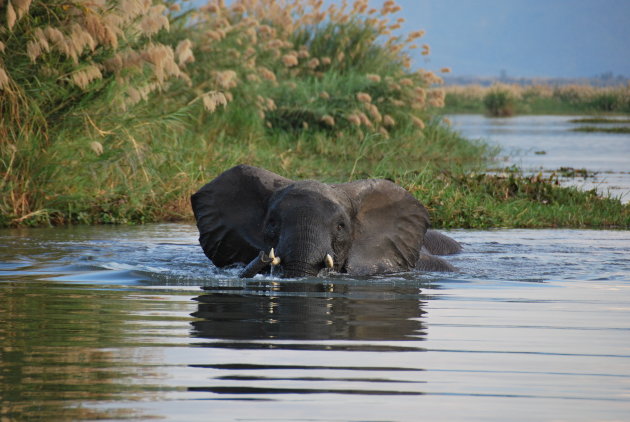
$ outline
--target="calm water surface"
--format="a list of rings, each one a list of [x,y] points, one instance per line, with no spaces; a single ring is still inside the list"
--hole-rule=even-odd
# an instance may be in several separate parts
[[[157,418],[176,421],[415,421],[419,420],[626,421],[630,418],[630,231],[542,230],[456,231],[449,233],[464,244],[465,252],[449,260],[461,270],[453,274],[411,274],[361,279],[343,278],[284,280],[260,276],[252,280],[238,280],[234,271],[215,270],[198,247],[196,227],[184,223],[135,227],[89,227],[0,231],[0,420],[149,420]]]
[[[617,133],[578,132],[571,130],[583,126],[618,127],[629,127],[629,123],[607,124],[579,124],[571,121],[586,116],[519,116],[507,118],[491,118],[480,115],[455,115],[449,116],[455,128],[469,139],[483,139],[502,147],[506,157],[500,165],[508,166],[516,164],[528,172],[536,173],[541,170],[549,172],[565,167],[587,170],[591,176],[586,178],[566,178],[562,180],[563,184],[576,186],[586,189],[597,189],[602,193],[610,193],[626,202],[630,202],[630,135]]]

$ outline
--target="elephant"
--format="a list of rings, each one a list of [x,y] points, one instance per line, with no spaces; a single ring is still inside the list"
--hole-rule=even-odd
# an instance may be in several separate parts
[[[239,276],[249,278],[274,266],[274,273],[283,278],[294,278],[324,275],[331,272],[362,276],[418,270],[427,271],[453,271],[454,267],[436,255],[456,254],[462,247],[453,239],[429,228],[430,223],[427,209],[407,191],[393,182],[382,179],[369,179],[337,184],[328,184],[311,180],[294,181],[264,169],[241,164],[222,173],[191,196],[191,203],[200,235],[199,241],[206,256],[219,268],[240,264],[247,265]]]

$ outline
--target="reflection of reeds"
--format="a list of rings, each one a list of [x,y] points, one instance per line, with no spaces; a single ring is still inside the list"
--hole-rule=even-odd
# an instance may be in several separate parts
[[[152,358],[151,352],[139,359],[138,350],[132,351],[123,346],[135,333],[127,324],[129,314],[145,311],[152,304],[141,300],[125,301],[116,292],[108,293],[113,300],[106,300],[85,289],[61,289],[52,286],[50,291],[35,293],[22,287],[0,290],[0,300],[2,304],[2,326],[0,330],[3,357],[0,361],[0,371],[3,375],[0,384],[3,394],[0,404],[0,420],[35,420],[41,418],[58,421],[97,420],[120,420],[150,416],[142,412],[119,409],[102,410],[85,408],[88,401],[115,402],[123,396],[129,400],[139,396],[156,399],[160,394],[128,381],[141,379],[150,380],[161,375],[160,370],[145,361]],[[91,303],[89,311],[84,308],[87,302]],[[59,310],[52,316],[51,308]],[[134,370],[130,372],[124,369],[132,366]]]

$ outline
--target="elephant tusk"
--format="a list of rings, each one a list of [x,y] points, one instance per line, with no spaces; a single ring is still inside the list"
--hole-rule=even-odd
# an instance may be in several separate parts
[[[334,261],[331,255],[329,254],[327,254],[325,258],[325,263],[328,268],[333,269],[334,265]]]
[[[278,257],[275,255],[274,248],[271,248],[270,252],[269,253],[269,259],[271,259],[271,265],[274,266],[279,265],[281,261],[280,257]]]

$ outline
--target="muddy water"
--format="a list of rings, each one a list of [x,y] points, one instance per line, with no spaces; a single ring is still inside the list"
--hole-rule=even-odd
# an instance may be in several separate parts
[[[501,147],[505,157],[497,166],[517,165],[527,172],[536,173],[542,170],[549,173],[564,168],[587,171],[587,177],[564,177],[561,183],[587,189],[595,189],[604,194],[609,193],[625,202],[630,202],[630,134],[587,132],[577,132],[573,130],[582,126],[603,127],[630,127],[625,118],[617,118],[621,123],[611,124],[579,124],[572,121],[586,116],[519,116],[508,118],[491,118],[480,115],[453,115],[448,117],[453,123],[453,127],[460,131],[465,137],[472,139],[482,139]],[[559,173],[566,175],[571,174],[571,170]]]
[[[455,231],[450,234],[464,244],[465,252],[449,260],[461,270],[452,274],[404,274],[362,279],[335,277],[324,279],[282,280],[265,277],[239,281],[235,270],[221,271],[212,267],[196,245],[196,230],[192,225],[176,224],[135,227],[92,227],[0,231],[0,417],[4,420],[148,420],[156,418],[178,421],[236,420],[303,421],[532,420],[623,421],[630,415],[630,231],[541,230]]]

